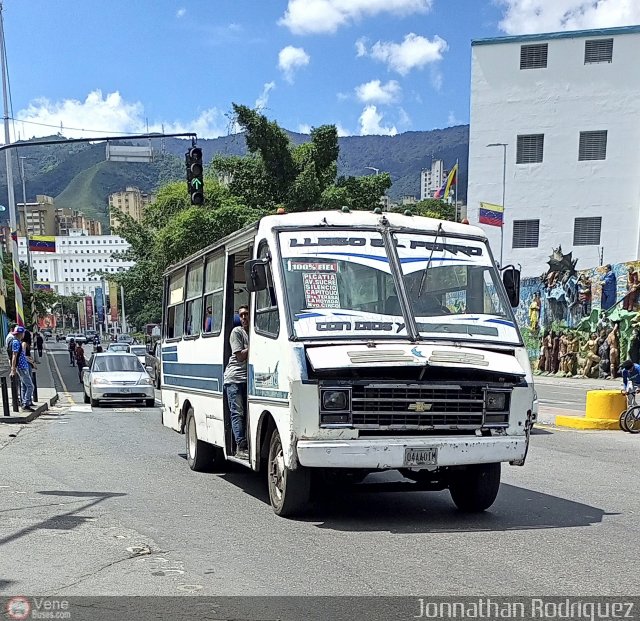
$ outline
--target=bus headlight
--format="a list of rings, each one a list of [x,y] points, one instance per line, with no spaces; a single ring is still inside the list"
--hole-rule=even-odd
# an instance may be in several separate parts
[[[334,412],[335,411],[344,411],[349,409],[349,390],[341,390],[329,389],[321,391],[321,400],[322,410]]]
[[[508,396],[506,392],[487,392],[485,400],[486,410],[489,411],[505,411],[507,408],[507,396]]]

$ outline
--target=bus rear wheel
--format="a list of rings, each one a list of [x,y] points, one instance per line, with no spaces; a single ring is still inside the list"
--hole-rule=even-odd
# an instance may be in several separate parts
[[[289,469],[285,464],[284,454],[280,436],[276,428],[272,434],[270,442],[267,473],[270,502],[275,513],[282,517],[291,517],[299,514],[307,507],[310,497],[310,474],[309,470],[299,465],[295,470]]]
[[[500,483],[501,467],[500,463],[470,465],[463,469],[455,471],[449,484],[449,490],[453,501],[459,510],[470,513],[485,511],[493,504],[498,494]]]

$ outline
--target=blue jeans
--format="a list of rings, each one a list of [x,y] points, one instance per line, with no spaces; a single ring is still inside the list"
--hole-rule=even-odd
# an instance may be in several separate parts
[[[237,446],[246,443],[245,428],[246,405],[247,393],[247,388],[245,383],[239,384],[232,383],[223,385],[227,400],[230,413],[231,423],[234,436]]]
[[[27,369],[17,369],[17,372],[20,379],[21,389],[21,400],[23,407],[26,407],[32,405],[33,390],[34,388],[31,375],[31,368]]]

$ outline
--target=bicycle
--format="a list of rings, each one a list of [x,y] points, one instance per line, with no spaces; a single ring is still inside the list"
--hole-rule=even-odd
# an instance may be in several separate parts
[[[624,431],[634,434],[640,433],[640,405],[637,404],[636,399],[636,395],[640,393],[640,389],[636,389],[632,392],[626,393],[627,401],[627,408],[620,414],[619,421],[620,428]]]

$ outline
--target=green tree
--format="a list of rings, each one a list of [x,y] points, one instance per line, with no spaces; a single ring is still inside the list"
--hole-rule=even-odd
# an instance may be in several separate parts
[[[435,199],[427,199],[411,205],[395,207],[393,211],[402,213],[408,209],[414,215],[427,217],[451,221],[455,221],[456,214],[456,210],[455,206],[441,200]]]

